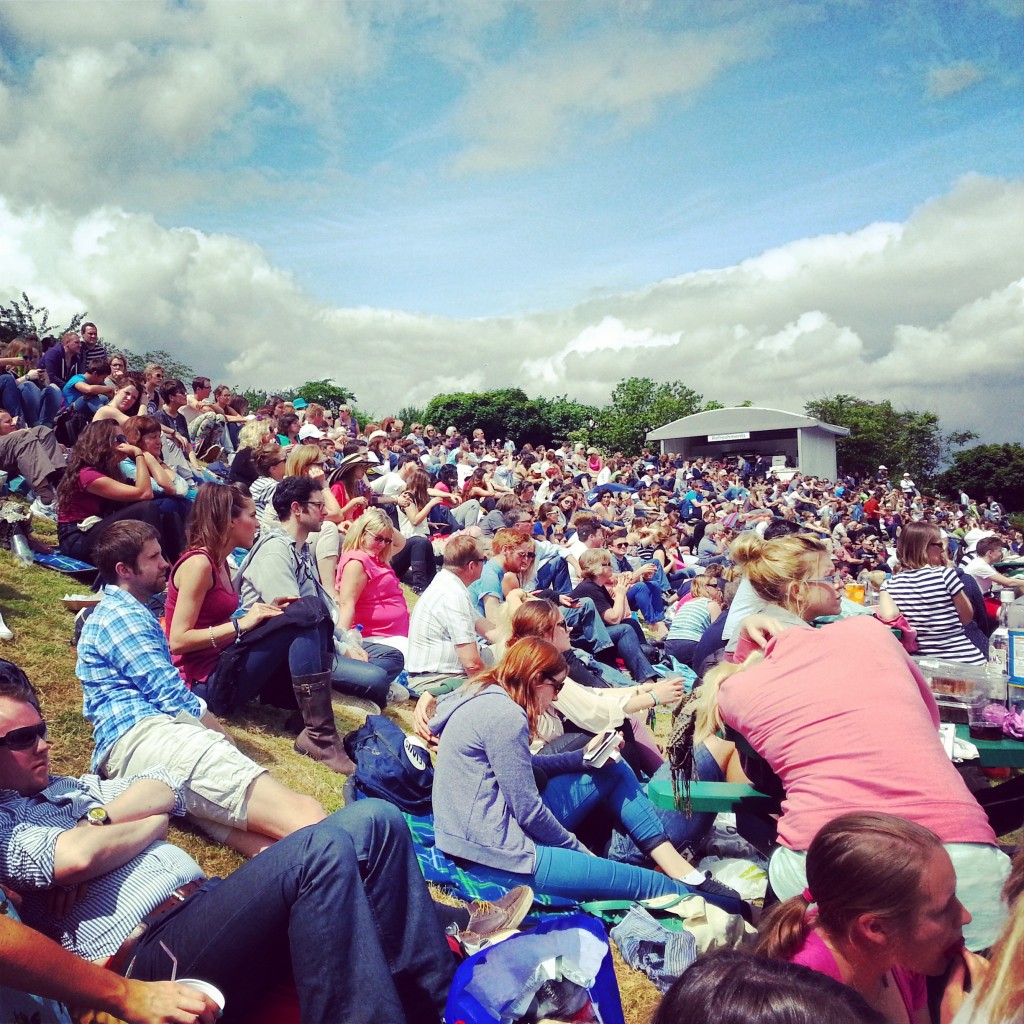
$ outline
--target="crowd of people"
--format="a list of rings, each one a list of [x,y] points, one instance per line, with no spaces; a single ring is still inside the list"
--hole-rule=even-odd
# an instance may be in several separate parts
[[[206,378],[166,379],[158,365],[136,375],[88,323],[40,356],[29,342],[11,343],[0,379],[0,467],[28,481],[34,515],[55,520],[61,551],[98,569],[101,600],[79,623],[77,672],[95,747],[88,776],[51,776],[44,705],[20,667],[0,660],[0,878],[23,925],[1,918],[0,981],[15,990],[117,1013],[127,1021],[212,1021],[213,1002],[170,975],[208,979],[226,996],[226,1019],[247,1020],[275,984],[293,982],[302,1021],[440,1021],[456,963],[445,937],[515,929],[536,897],[575,902],[693,895],[751,921],[758,913],[696,861],[713,816],[655,808],[644,784],[671,774],[651,713],[662,705],[686,711],[680,759],[691,782],[751,782],[785,799],[761,834],[774,906],[760,923],[758,948],[701,958],[665,996],[656,1021],[804,1019],[1007,1023],[1021,1007],[1021,878],[997,838],[1024,825],[1023,776],[972,791],[944,752],[935,697],[890,626],[912,630],[921,655],[969,664],[985,664],[994,623],[993,586],[1024,592],[1024,582],[1006,567],[1024,543],[995,499],[945,501],[887,473],[829,481],[773,472],[763,455],[687,459],[645,450],[636,459],[569,442],[547,448],[391,418],[360,424],[350,411],[274,397],[258,409]],[[343,777],[358,770],[335,724],[335,702],[363,716],[403,704],[436,760],[431,812],[436,848],[471,880],[507,892],[496,906],[445,907],[430,900],[404,820],[389,802],[362,798],[331,815],[236,748],[221,723],[253,700],[277,708],[297,751]],[[166,835],[175,815],[250,859],[227,879],[209,879]],[[751,979],[785,1003],[787,1016],[754,1004]],[[866,589],[866,606],[845,599],[847,583]],[[929,1012],[928,977],[943,977]]]

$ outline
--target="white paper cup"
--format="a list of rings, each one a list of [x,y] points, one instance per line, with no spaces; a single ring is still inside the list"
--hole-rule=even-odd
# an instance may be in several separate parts
[[[176,978],[177,983],[202,993],[216,1003],[220,1011],[223,1012],[225,1004],[225,998],[222,992],[210,983],[198,979],[188,978]]]

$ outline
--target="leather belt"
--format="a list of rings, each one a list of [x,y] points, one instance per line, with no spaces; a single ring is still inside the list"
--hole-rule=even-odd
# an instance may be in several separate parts
[[[107,969],[125,977],[129,976],[131,966],[137,945],[152,925],[182,904],[192,895],[206,884],[207,879],[201,878],[187,883],[174,890],[170,895],[148,914],[142,920],[123,942],[117,951],[106,964]]]

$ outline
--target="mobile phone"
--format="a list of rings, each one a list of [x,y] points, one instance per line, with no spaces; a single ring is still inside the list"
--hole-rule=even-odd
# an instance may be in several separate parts
[[[602,767],[617,750],[618,746],[619,734],[615,729],[609,729],[599,734],[597,742],[589,751],[584,753],[584,766],[596,768]]]

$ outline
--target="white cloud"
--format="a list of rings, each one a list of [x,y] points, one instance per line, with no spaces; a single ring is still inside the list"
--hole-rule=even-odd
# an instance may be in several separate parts
[[[565,40],[537,52],[528,50],[498,67],[490,66],[473,78],[456,122],[466,140],[466,147],[454,163],[456,171],[490,171],[529,166],[571,148],[581,129],[598,121],[615,134],[649,124],[661,102],[692,97],[730,66],[754,58],[761,49],[752,32],[737,28],[716,29],[700,34],[690,32],[667,35],[625,27],[572,41]]]
[[[123,2],[5,4],[0,14],[0,28],[10,48],[23,47],[24,67],[9,64],[0,101],[0,190],[10,198],[31,203],[43,198],[84,210],[103,200],[151,207],[181,198],[234,187],[242,195],[261,183],[257,174],[234,175],[229,167],[251,147],[252,105],[269,94],[290,105],[295,119],[316,120],[319,127],[331,119],[332,86],[365,73],[377,59],[370,32],[375,6],[295,0],[289,3],[212,3],[178,6],[147,0]],[[216,172],[201,175],[180,162],[189,157],[203,163],[213,151],[222,158]],[[42,54],[32,59],[26,55],[37,47]]]
[[[928,72],[927,81],[927,96],[932,99],[944,99],[969,87],[982,80],[985,76],[985,72],[976,64],[970,61],[963,61],[948,66],[932,69]]]
[[[900,224],[870,225],[859,232],[799,240],[731,267],[688,274],[637,292],[597,299],[568,309],[530,316],[458,320],[367,308],[335,309],[316,302],[256,246],[227,236],[161,228],[153,219],[106,207],[81,217],[46,206],[20,212],[0,202],[0,302],[27,292],[34,302],[50,306],[55,321],[87,309],[107,340],[139,351],[165,347],[202,372],[231,383],[278,388],[329,375],[352,389],[366,408],[382,414],[447,391],[519,386],[531,394],[561,394],[604,404],[618,379],[634,375],[683,380],[706,396],[729,404],[744,400],[797,412],[809,398],[842,392],[940,413],[945,427],[970,427],[992,440],[1020,439],[1020,391],[1024,376],[1024,239],[1017,228],[1024,217],[1024,182],[969,177]]]

